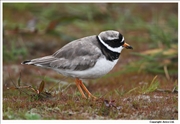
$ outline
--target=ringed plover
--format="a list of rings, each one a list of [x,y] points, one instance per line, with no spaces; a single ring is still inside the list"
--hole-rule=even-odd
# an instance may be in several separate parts
[[[117,31],[109,30],[108,31],[104,31],[97,35],[90,36],[75,40],[67,44],[53,54],[48,56],[43,57],[30,60],[27,60],[21,63],[22,64],[33,65],[54,70],[63,75],[68,77],[72,77],[75,78],[75,82],[83,98],[87,98],[88,97],[84,94],[83,89],[87,94],[90,99],[91,98],[96,99],[96,97],[91,94],[85,86],[81,80],[82,79],[93,79],[98,78],[106,74],[111,71],[116,64],[119,59],[120,54],[123,49],[124,48],[129,49],[133,49],[129,44],[125,43],[125,40],[122,34]]]

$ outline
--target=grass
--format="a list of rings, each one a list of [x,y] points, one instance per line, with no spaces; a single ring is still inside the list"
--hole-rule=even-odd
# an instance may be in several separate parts
[[[12,41],[11,43],[10,41],[10,44],[3,46],[3,56],[4,56],[3,60],[7,62],[10,60],[13,61],[15,61],[19,59],[18,57],[22,58],[21,59],[26,57],[28,52],[27,51],[26,47],[18,46],[15,45],[16,43]]]
[[[145,120],[174,120],[178,120],[178,75],[178,57],[177,36],[178,28],[177,4],[130,4],[126,3],[88,4],[46,4],[42,3],[32,4],[15,4],[7,3],[3,5],[3,33],[4,31],[3,43],[3,120],[16,120],[20,119],[27,120],[44,120],[48,119],[53,120],[59,119],[64,120],[78,120],[93,119],[102,120],[106,119]],[[72,40],[86,36],[97,34],[103,30],[108,30],[110,29],[118,30],[124,35],[126,42],[133,46],[133,51],[123,50],[119,61],[114,69],[110,73],[99,79],[86,81],[85,84],[93,94],[101,99],[97,101],[82,99],[72,78],[66,78],[50,70],[42,69],[32,66],[25,66],[19,65],[22,61],[51,54]],[[27,23],[37,18],[37,22],[34,24],[35,30],[31,30],[27,27]]]
[[[158,86],[159,86],[159,82],[157,81],[156,80],[157,76],[155,76],[149,86],[146,85],[146,84],[140,89],[143,91],[139,91],[144,94],[148,93],[153,92],[156,90],[157,90]]]

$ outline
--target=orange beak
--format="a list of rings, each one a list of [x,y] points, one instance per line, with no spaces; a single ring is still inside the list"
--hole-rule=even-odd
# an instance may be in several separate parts
[[[127,49],[133,49],[133,47],[126,43],[125,42],[122,46],[126,48]]]

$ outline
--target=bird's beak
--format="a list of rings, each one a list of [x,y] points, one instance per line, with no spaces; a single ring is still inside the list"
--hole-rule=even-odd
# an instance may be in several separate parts
[[[133,47],[126,43],[124,43],[123,46],[124,47],[127,49],[133,49]]]

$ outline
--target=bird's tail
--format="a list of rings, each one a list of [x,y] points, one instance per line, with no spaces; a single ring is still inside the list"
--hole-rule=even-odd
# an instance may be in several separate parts
[[[44,67],[49,67],[49,66],[52,61],[56,60],[57,59],[52,56],[44,56],[46,57],[36,58],[38,59],[27,60],[21,63],[22,64],[32,65]]]

